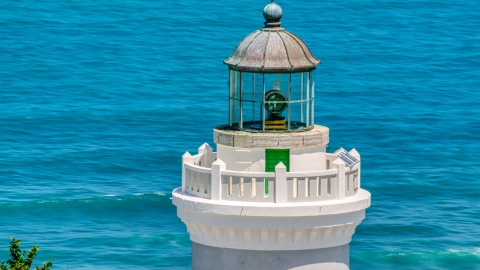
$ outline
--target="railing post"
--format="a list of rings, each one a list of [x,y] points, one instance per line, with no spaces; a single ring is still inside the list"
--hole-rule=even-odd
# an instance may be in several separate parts
[[[279,162],[275,167],[275,192],[274,197],[275,203],[286,203],[287,201],[287,187],[286,170],[286,166],[281,162]]]
[[[338,199],[341,200],[345,198],[346,196],[346,192],[345,173],[345,165],[344,161],[339,158],[337,158],[332,164],[333,169],[337,169],[337,179],[338,195]]]
[[[226,170],[226,164],[218,158],[211,166],[211,200],[221,200],[222,176],[222,171]]]
[[[186,181],[187,179],[185,163],[192,164],[193,162],[193,158],[188,151],[183,155],[182,156],[182,192],[184,193],[186,189]]]
[[[210,167],[212,163],[212,147],[207,143],[205,143],[199,147],[198,150],[198,154],[201,154],[202,156],[201,160],[203,161],[202,167]]]
[[[358,174],[357,178],[358,184],[357,188],[360,188],[360,184],[361,168],[360,169],[361,165],[360,155],[354,147],[353,149],[349,151],[350,154],[358,160],[359,160]]]

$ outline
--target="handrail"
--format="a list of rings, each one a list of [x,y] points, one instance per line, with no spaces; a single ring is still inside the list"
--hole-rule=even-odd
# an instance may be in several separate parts
[[[208,168],[196,165],[185,163],[185,167],[186,167],[191,170],[197,172],[210,174],[211,172],[211,168]]]
[[[222,175],[226,176],[245,177],[251,177],[256,178],[254,177],[263,178],[273,178],[275,177],[275,173],[273,172],[254,172],[238,171],[234,171],[224,170],[226,171],[222,171]]]
[[[333,176],[337,174],[339,172],[335,169],[332,169],[328,170],[319,171],[303,172],[287,172],[286,175],[288,177],[314,177],[329,176]]]
[[[352,171],[356,170],[360,167],[360,163],[357,164],[352,167],[351,166],[349,170]]]
[[[221,174],[226,176],[247,177],[257,177],[261,178],[263,177],[268,178],[275,177],[275,172],[254,172],[238,171],[224,170]],[[286,175],[288,177],[303,177],[332,176],[337,174],[337,170],[333,169],[328,170],[319,171],[299,172],[287,172]],[[206,168],[201,166],[185,163],[186,167],[194,171],[202,173],[211,173],[211,168]],[[348,171],[354,171],[358,168],[358,164],[351,169]]]

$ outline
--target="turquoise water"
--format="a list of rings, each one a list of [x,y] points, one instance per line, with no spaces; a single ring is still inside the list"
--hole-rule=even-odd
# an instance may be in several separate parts
[[[190,269],[190,244],[185,226],[179,221],[170,199],[172,190],[181,184],[181,155],[186,151],[194,152],[204,141],[213,145],[212,127],[227,122],[227,68],[222,63],[246,35],[263,26],[262,9],[270,1],[149,1],[145,0],[23,1],[4,0],[0,5],[0,260],[7,260],[10,236],[20,238],[25,249],[37,244],[40,248],[36,264],[53,257],[55,269]],[[299,35],[322,62],[316,72],[316,123],[330,127],[330,152],[340,147],[357,149],[362,156],[362,187],[372,192],[372,204],[363,223],[358,227],[351,246],[351,269],[480,269],[479,155],[480,149],[480,7],[478,1],[431,0],[279,1],[284,11],[282,26]]]

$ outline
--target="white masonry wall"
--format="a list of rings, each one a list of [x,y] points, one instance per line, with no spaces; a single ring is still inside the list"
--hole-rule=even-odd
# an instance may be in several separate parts
[[[222,145],[218,144],[217,147],[217,159],[221,159],[226,165],[226,170],[244,171],[261,172],[265,172],[265,148],[241,148]],[[314,146],[316,147],[294,148],[290,149],[290,172],[301,172],[325,170],[326,168],[326,146]]]
[[[305,270],[349,270],[349,244],[329,248],[286,251],[266,251],[233,249],[212,247],[192,242],[192,270],[222,270],[226,269],[231,270],[269,270],[273,269],[282,270],[286,269]]]

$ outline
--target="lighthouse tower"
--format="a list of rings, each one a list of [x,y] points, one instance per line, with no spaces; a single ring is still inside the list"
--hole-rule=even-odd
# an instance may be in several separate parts
[[[273,1],[264,8],[265,26],[247,36],[224,63],[228,65],[229,71],[228,94],[228,123],[214,128],[214,140],[217,145],[217,152],[212,152],[212,147],[207,144],[200,146],[197,154],[184,153],[182,164],[182,186],[174,190],[172,199],[180,219],[185,223],[192,242],[192,269],[349,269],[349,245],[356,228],[365,217],[365,209],[370,206],[370,193],[360,188],[360,154],[354,149],[347,151],[342,148],[332,153],[327,153],[326,148],[329,141],[329,128],[314,123],[315,95],[315,70],[320,61],[312,55],[305,43],[296,35],[281,27],[282,8]]]

